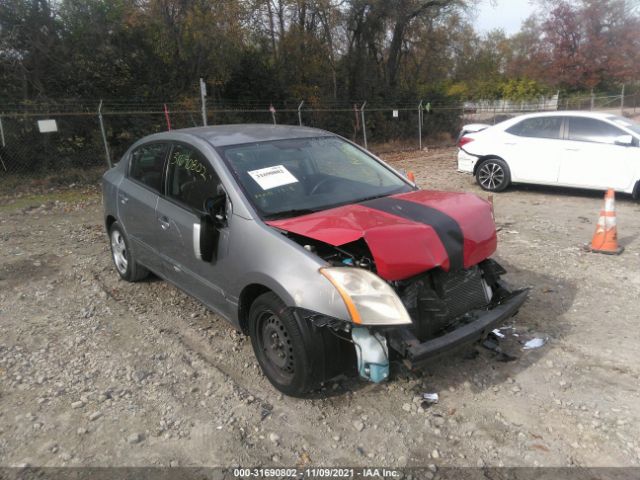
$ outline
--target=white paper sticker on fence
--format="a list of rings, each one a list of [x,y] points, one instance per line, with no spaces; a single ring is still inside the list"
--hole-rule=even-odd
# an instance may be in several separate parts
[[[399,114],[399,111],[397,110],[393,110],[393,118],[398,118]]]
[[[38,126],[40,133],[58,132],[57,124],[55,119],[49,119],[47,120],[38,120]]]
[[[278,165],[269,167],[257,170],[249,171],[248,173],[264,191],[270,189],[293,183],[297,183],[299,181],[282,165]]]

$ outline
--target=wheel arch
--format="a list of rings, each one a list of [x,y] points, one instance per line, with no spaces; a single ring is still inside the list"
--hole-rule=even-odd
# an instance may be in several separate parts
[[[249,312],[252,304],[260,295],[271,292],[274,293],[272,289],[261,283],[253,283],[244,287],[239,297],[238,306],[238,324],[242,332],[245,334],[249,334]]]
[[[105,227],[108,234],[111,228],[111,227],[117,220],[115,216],[109,214],[109,215],[106,216],[105,221]]]

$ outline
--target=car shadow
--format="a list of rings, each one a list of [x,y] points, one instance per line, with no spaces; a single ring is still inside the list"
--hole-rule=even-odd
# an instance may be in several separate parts
[[[576,188],[544,185],[524,184],[512,184],[506,189],[504,193],[515,192],[525,192],[549,194],[553,195],[569,197],[598,198],[603,198],[605,190],[596,190]],[[636,201],[631,194],[616,192],[616,199],[631,202],[636,202]]]

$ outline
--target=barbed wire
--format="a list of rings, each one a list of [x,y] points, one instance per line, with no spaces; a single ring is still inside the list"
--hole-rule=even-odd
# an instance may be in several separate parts
[[[565,106],[588,103],[600,106],[606,106],[622,99],[621,95],[568,96],[561,100],[557,98],[542,97],[534,99],[516,100],[501,99],[495,100],[485,99],[451,102],[421,100],[412,102],[401,102],[385,104],[364,102],[308,104],[300,101],[295,108],[277,103],[264,104],[224,103],[206,102],[206,111],[212,113],[270,113],[273,108],[275,113],[320,112],[354,112],[364,108],[367,112],[402,111],[416,111],[420,108],[427,110],[452,111],[474,109],[481,111],[495,111],[515,112],[520,110],[541,109],[560,109]],[[0,116],[8,117],[17,116],[90,116],[99,114],[100,101],[90,105],[82,101],[51,101],[46,102],[0,103]],[[165,114],[165,108],[172,114],[183,114],[200,115],[202,111],[199,99],[190,99],[189,101],[171,102],[126,101],[114,102],[102,102],[101,115],[130,115]],[[631,100],[638,101],[639,93],[624,95],[625,104]]]

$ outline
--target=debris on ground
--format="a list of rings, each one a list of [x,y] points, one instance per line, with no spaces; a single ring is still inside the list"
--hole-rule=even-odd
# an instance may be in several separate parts
[[[439,402],[439,397],[438,393],[424,393],[423,392],[422,397],[428,404],[435,404]]]
[[[535,349],[542,347],[546,342],[545,338],[536,337],[524,343],[523,348],[524,350]]]

